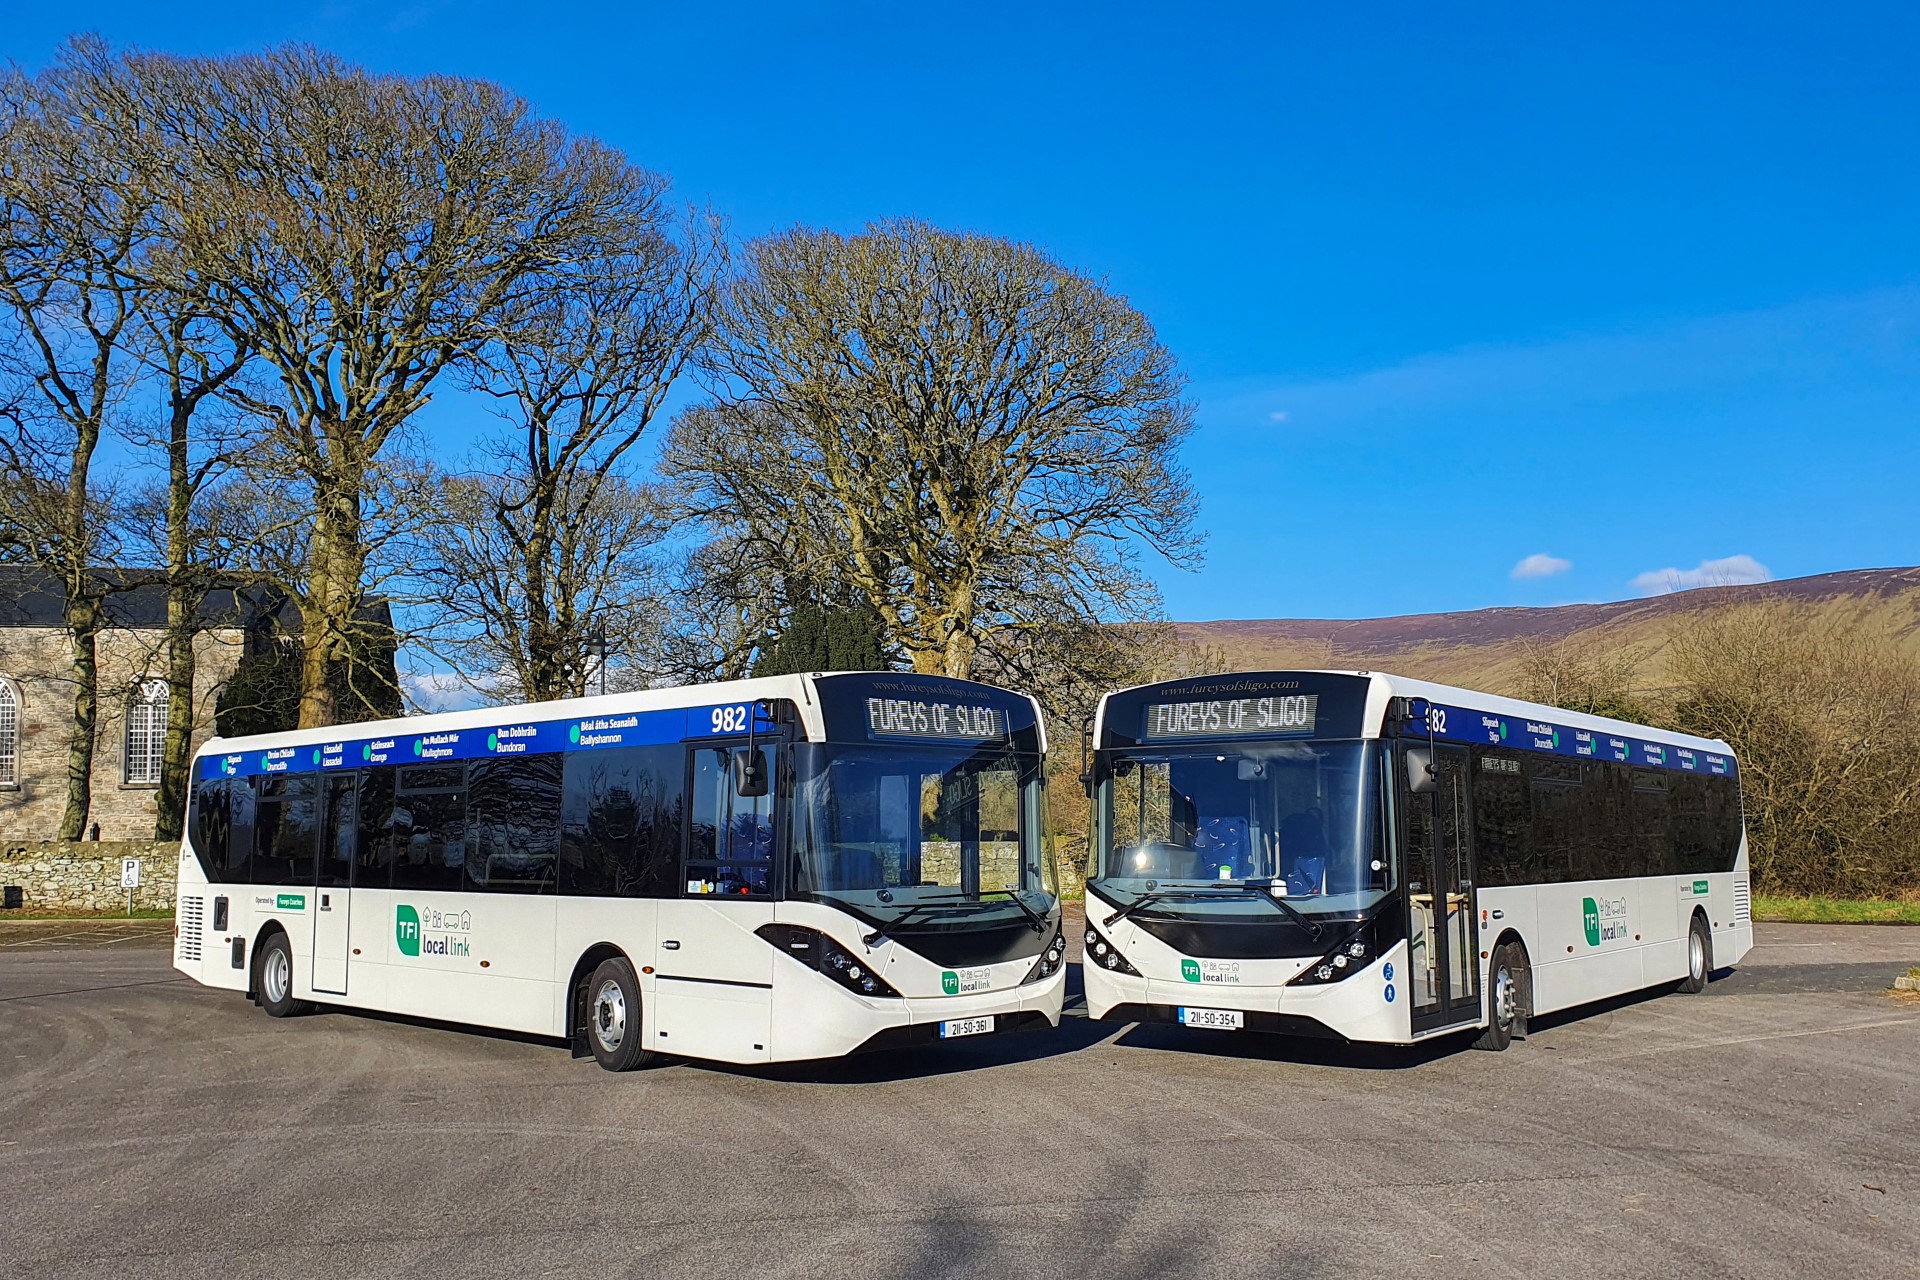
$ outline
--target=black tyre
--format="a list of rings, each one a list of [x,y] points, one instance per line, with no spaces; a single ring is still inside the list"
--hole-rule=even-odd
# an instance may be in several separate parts
[[[266,937],[256,949],[253,970],[253,983],[258,1003],[271,1017],[282,1018],[304,1013],[311,1008],[310,1003],[293,998],[294,970],[290,942],[284,933],[274,932]]]
[[[1687,953],[1688,973],[1676,986],[1675,991],[1686,994],[1699,994],[1707,988],[1712,968],[1712,944],[1710,931],[1704,918],[1697,914],[1691,920],[1688,939]]]
[[[588,978],[584,992],[583,1009],[584,1029],[588,1046],[601,1067],[611,1072],[632,1070],[648,1062],[652,1056],[643,1043],[640,992],[632,966],[623,958],[612,958],[601,963]]]
[[[1528,976],[1525,957],[1520,948],[1510,943],[1497,947],[1492,957],[1487,979],[1489,1024],[1473,1045],[1477,1049],[1497,1052],[1506,1050],[1516,1035],[1524,1036],[1528,996]]]

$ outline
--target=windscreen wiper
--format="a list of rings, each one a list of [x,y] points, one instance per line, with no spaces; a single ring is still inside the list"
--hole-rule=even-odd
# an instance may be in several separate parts
[[[951,902],[951,897],[935,900],[923,899],[910,905],[897,916],[879,926],[863,938],[864,943],[869,949],[891,935],[892,931],[920,913]]]
[[[978,905],[989,895],[1008,895],[1027,918],[1036,932],[1045,933],[1045,919],[1028,906],[1014,890],[982,890],[978,896],[964,894],[944,895],[938,898],[923,898],[909,906],[898,916],[880,926],[862,939],[869,948],[888,937],[911,918],[925,911],[958,903]]]
[[[1282,897],[1270,893],[1273,881],[1269,879],[1240,881],[1231,887],[1243,895],[1257,896],[1279,908],[1298,923],[1310,930],[1311,936],[1317,940],[1325,932],[1322,925],[1294,907]]]
[[[1219,887],[1154,890],[1144,894],[1106,919],[1105,925],[1109,927],[1151,902],[1175,898],[1201,900],[1216,896],[1258,897],[1271,903],[1308,930],[1313,938],[1318,939],[1325,930],[1320,924],[1269,891],[1272,881],[1221,882]]]
[[[1007,895],[1026,916],[1037,933],[1044,933],[1046,926],[1045,919],[1024,902],[1017,891],[1011,889],[981,890],[979,897],[984,898],[990,895]]]
[[[1104,924],[1109,927],[1150,903],[1173,898],[1204,898],[1212,895],[1213,890],[1189,889],[1166,889],[1152,890],[1142,894],[1131,903],[1121,908],[1105,920]]]

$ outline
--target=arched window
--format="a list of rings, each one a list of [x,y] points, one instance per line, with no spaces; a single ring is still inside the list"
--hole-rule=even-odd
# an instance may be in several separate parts
[[[19,735],[21,702],[17,687],[5,677],[0,677],[0,786],[13,786],[18,784]]]
[[[167,686],[163,681],[149,680],[137,686],[127,709],[125,739],[126,783],[138,785],[155,785],[159,783],[168,716],[169,695]]]

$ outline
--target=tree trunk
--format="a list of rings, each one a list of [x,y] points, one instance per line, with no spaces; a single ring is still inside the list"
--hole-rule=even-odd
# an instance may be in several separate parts
[[[90,810],[92,769],[97,717],[97,661],[96,642],[103,611],[99,602],[71,589],[66,616],[71,638],[71,670],[75,688],[73,717],[69,742],[66,800],[59,828],[59,839],[73,841],[84,838]]]
[[[204,594],[193,568],[190,524],[194,495],[189,456],[189,427],[197,396],[189,400],[178,394],[178,363],[174,367],[175,386],[167,446],[168,472],[168,507],[166,537],[168,719],[163,747],[156,806],[155,840],[177,840],[182,834],[189,787],[196,674],[195,643],[199,608]],[[176,321],[171,350],[178,351],[182,329]]]
[[[341,709],[336,706],[331,675],[333,664],[351,659],[351,640],[358,617],[365,551],[361,541],[360,497],[364,483],[364,471],[337,463],[318,497],[318,514],[314,535],[308,589],[302,603],[300,729],[324,727],[338,723]]]
[[[167,652],[168,716],[156,802],[157,808],[154,837],[158,842],[181,838],[189,788],[197,660],[194,648],[197,630],[195,623],[199,593],[191,588],[177,585],[169,587]]]

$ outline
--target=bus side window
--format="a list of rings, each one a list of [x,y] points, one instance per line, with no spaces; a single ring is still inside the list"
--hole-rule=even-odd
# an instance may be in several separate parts
[[[773,788],[758,796],[739,795],[731,755],[745,748],[711,747],[692,751],[692,793],[684,878],[687,895],[757,896],[771,893]],[[759,748],[766,777],[774,777],[776,749],[770,744]]]
[[[319,823],[318,802],[318,775],[309,773],[255,776],[255,846],[252,873],[253,883],[279,885],[311,885],[315,883]]]
[[[1535,877],[1530,797],[1520,752],[1476,745],[1473,749],[1473,812],[1478,884],[1485,888],[1528,883]]]
[[[226,776],[198,781],[194,790],[190,835],[197,855],[210,881],[217,882],[224,879],[228,865],[231,819],[229,793],[232,782]]]
[[[357,887],[386,888],[391,886],[393,855],[393,828],[396,794],[397,765],[381,763],[363,771],[357,806],[356,856],[351,882]]]

